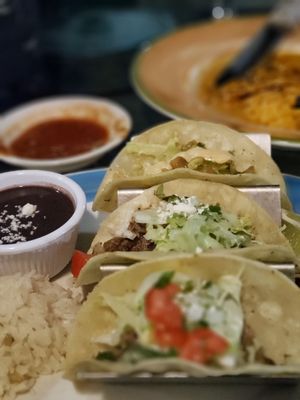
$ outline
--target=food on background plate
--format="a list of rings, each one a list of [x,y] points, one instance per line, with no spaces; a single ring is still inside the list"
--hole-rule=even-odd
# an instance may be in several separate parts
[[[299,139],[300,121],[300,83],[299,79],[300,67],[299,68],[300,54],[295,53],[279,52],[269,56],[243,76],[234,79],[218,87],[215,82],[219,74],[229,62],[232,56],[226,55],[220,56],[208,66],[201,76],[199,87],[199,97],[208,105],[219,111],[246,122],[277,129],[281,129],[282,138],[288,135],[290,139]]]
[[[53,373],[62,370],[66,351],[65,346],[71,323],[78,310],[80,300],[78,295],[74,296],[71,291],[63,288],[56,283],[49,282],[48,278],[32,273],[23,275],[18,274],[0,277],[0,397],[4,400],[14,399],[16,395],[27,391],[32,387],[39,376]]]
[[[78,278],[78,284],[86,284],[98,281],[101,277],[100,266],[109,262],[113,264],[122,262],[126,264],[153,257],[166,256],[169,252],[186,253],[199,253],[203,251],[210,251],[233,252],[252,258],[268,262],[290,262],[295,260],[295,255],[288,241],[271,217],[255,202],[235,188],[223,184],[192,179],[178,179],[147,189],[140,195],[122,205],[114,211],[102,222],[89,250],[91,257],[82,268]]]
[[[243,95],[244,85],[240,85],[240,80],[233,80],[231,85],[224,85],[224,94],[221,89],[212,90],[210,95],[213,101],[201,89],[201,82],[205,86],[213,82],[218,74],[214,67],[225,65],[222,60],[224,55],[235,57],[267,22],[267,16],[254,16],[248,17],[243,16],[233,18],[203,22],[172,32],[147,46],[137,56],[132,67],[132,80],[138,95],[150,105],[163,114],[175,118],[185,118],[205,120],[222,123],[243,132],[269,132],[275,144],[282,147],[299,147],[300,129],[295,127],[299,124],[298,110],[292,107],[296,104],[297,90],[299,86],[297,75],[299,68],[299,46],[300,30],[298,26],[277,47],[275,55],[276,64],[272,64],[272,68],[263,64],[257,70],[266,72],[261,80],[261,72],[258,71],[261,87],[256,80],[249,83],[259,90],[239,102],[232,99],[237,94]],[[248,75],[252,78],[255,74],[254,70]],[[230,112],[226,112],[226,107],[230,108]],[[262,85],[265,89],[260,91]],[[244,97],[250,92],[246,91]]]
[[[225,126],[206,122],[186,120],[177,120],[157,126],[135,137],[124,147],[111,164],[105,177],[99,188],[93,203],[93,210],[100,210],[111,211],[117,207],[117,190],[124,188],[145,188],[177,178],[192,178],[219,182],[235,186],[254,186],[258,185],[279,184],[281,188],[283,208],[290,208],[290,203],[287,197],[285,183],[278,167],[272,159],[260,148],[245,136]]]
[[[282,274],[261,263],[232,255],[190,255],[143,262],[104,278],[90,294],[78,313],[67,344],[66,371],[68,377],[76,379],[76,371],[99,371],[125,374],[146,371],[160,373],[177,370],[187,372],[192,376],[212,376],[246,374],[271,375],[300,372],[299,323],[300,292],[298,287]]]

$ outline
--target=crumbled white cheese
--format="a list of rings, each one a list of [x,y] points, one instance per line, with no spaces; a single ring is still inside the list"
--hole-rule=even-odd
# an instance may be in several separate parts
[[[18,230],[18,226],[17,221],[12,219],[10,226],[10,227],[12,231],[16,231]]]
[[[22,208],[21,212],[23,216],[31,216],[36,212],[37,206],[30,203],[26,203]]]
[[[173,205],[172,209],[173,213],[182,213],[187,215],[188,214],[195,214],[197,210],[196,209],[194,206],[188,204],[181,203]]]
[[[199,207],[200,205],[198,199],[194,196],[190,197],[182,197],[177,199],[173,202],[167,202],[163,201],[157,209],[157,214],[160,220],[160,223],[164,223],[168,218],[175,214],[182,214],[187,217],[195,214],[200,212],[201,213],[205,207]]]
[[[219,365],[225,368],[233,368],[236,364],[236,357],[233,357],[235,356],[231,354],[227,354],[225,355],[217,358],[217,361]]]
[[[196,292],[192,292],[188,293],[180,293],[176,295],[175,300],[182,310],[184,314],[186,319],[189,323],[193,323],[199,321],[203,318],[205,311],[205,309],[202,303],[202,300]]]
[[[186,310],[186,317],[188,321],[192,322],[196,322],[201,320],[204,314],[204,308],[198,303],[194,303],[187,307]]]
[[[9,214],[6,209],[9,205],[5,205],[0,213],[0,229],[1,235],[0,244],[7,244],[21,242],[25,242],[26,240],[24,233],[26,230],[30,229],[29,233],[31,237],[37,228],[37,227],[33,225],[33,220],[34,216],[38,213],[37,206],[29,203],[28,203],[23,206],[19,205],[14,206],[15,210],[15,214]]]

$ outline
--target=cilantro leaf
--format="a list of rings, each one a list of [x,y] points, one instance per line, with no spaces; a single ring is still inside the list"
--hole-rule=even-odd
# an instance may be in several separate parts
[[[97,360],[104,361],[116,361],[117,359],[116,355],[112,352],[110,351],[102,351],[104,352],[99,352],[96,357]]]
[[[161,275],[157,281],[154,286],[156,288],[163,288],[168,285],[171,281],[175,273],[174,271],[166,271]]]

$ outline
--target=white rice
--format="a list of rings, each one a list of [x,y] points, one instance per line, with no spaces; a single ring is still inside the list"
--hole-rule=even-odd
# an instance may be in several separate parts
[[[65,354],[65,343],[70,325],[79,306],[79,298],[73,296],[71,290],[66,290],[57,284],[51,282],[46,278],[32,273],[25,275],[18,274],[0,277],[0,398],[6,400],[14,399],[18,393],[24,392],[30,389],[39,375],[52,373],[61,370]]]

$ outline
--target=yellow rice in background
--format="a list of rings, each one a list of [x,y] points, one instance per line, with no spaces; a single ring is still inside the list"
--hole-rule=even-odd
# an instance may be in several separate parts
[[[231,57],[227,56],[221,57],[210,66],[204,74],[199,89],[199,96],[209,105],[230,115],[246,121],[276,128],[296,129],[300,129],[300,55],[294,54],[279,53],[268,57],[256,67],[251,70],[243,77],[230,81],[225,84],[218,87],[215,84],[216,79],[220,72],[228,63]]]
[[[18,393],[24,392],[30,389],[39,375],[52,373],[61,370],[65,354],[65,343],[70,325],[79,306],[79,298],[73,298],[71,291],[67,291],[57,284],[49,282],[47,278],[32,273],[24,275],[19,274],[0,277],[0,398],[6,400],[14,399]]]

